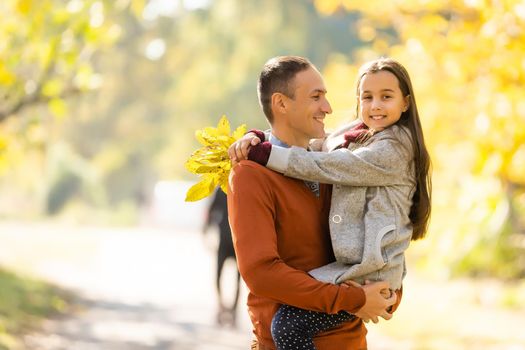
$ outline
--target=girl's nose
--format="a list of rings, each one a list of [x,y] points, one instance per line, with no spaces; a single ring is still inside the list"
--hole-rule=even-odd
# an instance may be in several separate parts
[[[377,99],[373,99],[371,104],[371,108],[374,110],[382,108],[381,107],[381,101],[380,101]]]

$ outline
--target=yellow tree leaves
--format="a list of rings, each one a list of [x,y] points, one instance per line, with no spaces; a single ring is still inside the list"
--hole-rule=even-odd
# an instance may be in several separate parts
[[[7,153],[8,140],[3,136],[5,135],[0,135],[0,176],[6,168],[7,166],[6,151]]]
[[[195,137],[203,147],[194,152],[185,164],[187,170],[202,177],[200,181],[189,189],[186,196],[186,201],[196,201],[204,198],[213,193],[214,189],[218,186],[227,194],[227,188],[228,178],[231,168],[231,163],[227,151],[229,146],[235,141],[244,135],[246,128],[244,124],[238,127],[231,134],[230,124],[226,116],[222,116],[218,123],[217,127],[208,127],[195,131]]]
[[[107,15],[117,12],[116,4],[98,0],[72,1],[44,0],[4,0],[0,6],[0,94],[6,96],[0,108],[0,122],[19,113],[28,106],[40,103],[48,103],[49,109],[53,114],[64,115],[66,106],[62,100],[66,97],[99,86],[91,82],[101,79],[93,72],[87,79],[85,71],[79,72],[82,67],[92,67],[91,59],[93,54],[113,44],[118,37],[118,24]],[[88,78],[90,83],[86,84]]]
[[[17,3],[17,10],[22,14],[26,15],[30,12],[32,4],[32,0],[18,0]]]

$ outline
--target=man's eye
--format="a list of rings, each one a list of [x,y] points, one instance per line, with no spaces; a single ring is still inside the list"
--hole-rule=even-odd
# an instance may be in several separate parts
[[[320,96],[316,95],[311,97],[315,100],[319,100]]]

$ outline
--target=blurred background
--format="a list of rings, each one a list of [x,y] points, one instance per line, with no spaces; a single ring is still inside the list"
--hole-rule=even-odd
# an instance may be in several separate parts
[[[184,203],[186,190],[199,179],[185,170],[184,163],[199,146],[194,137],[195,130],[214,125],[226,114],[233,127],[246,123],[249,128],[268,128],[257,101],[256,83],[261,66],[272,56],[290,54],[306,56],[323,72],[334,112],[328,119],[328,130],[355,117],[356,69],[365,61],[385,55],[400,60],[410,72],[433,166],[433,205],[431,227],[426,239],[413,243],[409,251],[404,301],[393,320],[370,326],[370,349],[525,349],[525,278],[525,1],[512,0],[372,0],[367,2],[348,0],[3,0],[0,11],[0,349],[247,349],[251,338],[245,303],[246,287],[242,285],[235,319],[219,323],[215,284],[218,232],[204,225],[210,198],[194,203]],[[231,259],[225,264],[224,296],[232,302],[236,283],[235,265]]]

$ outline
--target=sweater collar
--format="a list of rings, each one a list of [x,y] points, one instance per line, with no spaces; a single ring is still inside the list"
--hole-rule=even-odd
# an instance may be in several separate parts
[[[272,133],[270,133],[269,140],[269,142],[273,145],[285,148],[290,148],[290,146],[282,141],[278,138]]]

